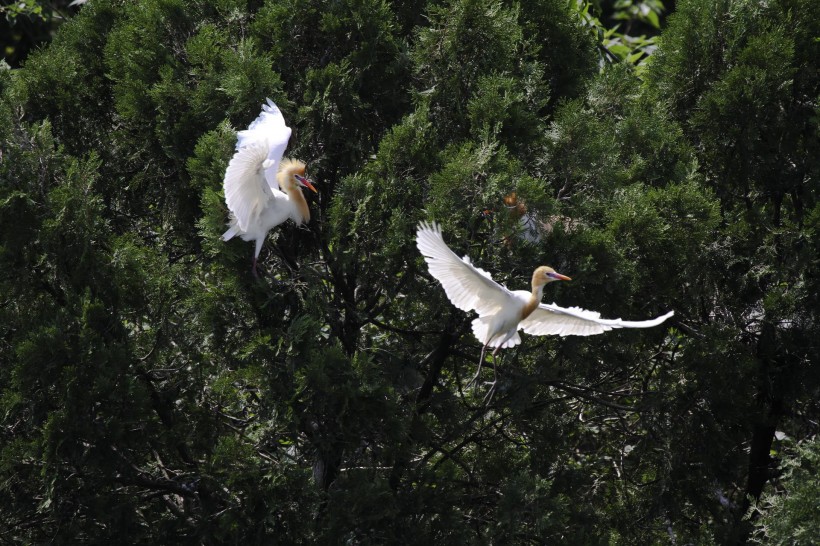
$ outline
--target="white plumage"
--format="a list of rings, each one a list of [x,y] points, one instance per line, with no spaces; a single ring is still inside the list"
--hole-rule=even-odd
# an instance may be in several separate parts
[[[671,311],[654,319],[642,321],[626,321],[619,319],[602,319],[600,313],[583,309],[578,307],[563,308],[554,304],[546,304],[540,303],[528,317],[521,321],[520,328],[525,332],[532,335],[553,335],[566,336],[570,335],[585,336],[595,335],[619,328],[647,328],[659,325],[675,313]]]
[[[226,241],[237,235],[246,241],[255,241],[253,271],[256,275],[256,262],[267,233],[274,227],[290,219],[298,224],[309,221],[310,213],[300,187],[306,187],[316,192],[310,181],[304,178],[305,166],[301,161],[282,159],[291,134],[280,111],[271,100],[267,98],[267,104],[263,105],[261,114],[250,125],[247,130],[239,131],[235,153],[226,170],[223,184],[226,203],[231,213],[230,227],[221,237]]]
[[[660,324],[673,315],[672,311],[653,320],[641,321],[624,321],[620,319],[602,319],[599,313],[575,307],[563,308],[557,305],[540,303],[544,286],[550,282],[571,279],[546,266],[541,266],[534,271],[532,279],[532,291],[511,291],[492,280],[490,273],[472,265],[468,257],[460,258],[450,250],[443,239],[441,228],[436,224],[422,222],[417,229],[417,246],[427,263],[431,275],[441,283],[449,300],[458,308],[465,311],[476,311],[479,315],[472,323],[473,334],[483,344],[479,370],[487,347],[494,347],[494,358],[499,349],[517,346],[521,341],[518,330],[534,335],[585,336],[598,334],[617,328],[647,328]]]

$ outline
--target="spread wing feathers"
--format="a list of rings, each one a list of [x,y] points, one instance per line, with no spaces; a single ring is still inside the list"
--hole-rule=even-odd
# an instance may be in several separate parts
[[[279,189],[276,177],[280,163],[291,135],[291,129],[286,125],[283,115],[276,105],[268,97],[267,104],[262,106],[262,112],[249,126],[247,130],[238,131],[237,150],[250,145],[264,143],[268,149],[267,159],[272,162],[265,170],[265,178],[272,189]]]
[[[271,190],[265,182],[262,170],[269,167],[269,160],[266,159],[268,150],[264,143],[255,143],[239,149],[234,155],[227,167],[223,184],[226,204],[235,217],[240,230],[244,232],[248,231],[249,226],[256,222],[272,196]]]
[[[431,224],[421,222],[417,231],[417,246],[427,262],[430,274],[441,283],[449,300],[458,308],[465,311],[476,310],[480,316],[494,313],[506,305],[514,297],[509,290],[493,281],[489,273],[472,265],[467,257],[460,259],[444,242],[440,226],[435,223]]]
[[[556,305],[541,304],[525,319],[520,322],[519,327],[525,332],[532,335],[554,335],[565,336],[574,335],[583,336],[596,335],[616,328],[649,328],[660,324],[673,315],[673,311],[651,320],[641,321],[624,321],[620,319],[601,319],[600,313],[582,309],[578,307],[563,308]]]

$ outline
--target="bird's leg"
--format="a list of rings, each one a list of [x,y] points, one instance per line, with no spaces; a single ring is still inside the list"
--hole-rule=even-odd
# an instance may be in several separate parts
[[[258,237],[255,241],[254,255],[253,259],[252,268],[252,273],[255,279],[259,279],[259,275],[257,269],[258,256],[260,255],[261,250],[264,243],[265,237]]]
[[[476,382],[479,376],[481,371],[482,365],[484,361],[487,345],[483,345],[477,371],[474,377],[468,382],[467,387],[468,388]]]
[[[491,402],[495,392],[496,388],[495,382],[493,382],[490,387],[490,388],[485,395],[483,399],[485,406],[489,406]]]
[[[501,348],[501,346],[499,346],[492,352],[493,362],[494,380],[493,384],[494,386],[497,381],[497,356]]]
[[[494,379],[492,383],[490,384],[490,388],[484,398],[485,405],[489,405],[492,399],[496,389],[497,379],[497,355],[501,347],[499,345],[492,353],[493,363]]]

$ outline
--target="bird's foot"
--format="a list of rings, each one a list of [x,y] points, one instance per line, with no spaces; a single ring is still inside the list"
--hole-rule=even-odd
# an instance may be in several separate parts
[[[483,353],[482,355],[482,359],[479,363],[476,373],[471,380],[467,383],[466,388],[469,388],[474,385],[477,387],[477,381],[480,376],[482,368],[483,360]]]
[[[472,387],[478,388],[478,380],[480,373],[480,368],[479,370],[466,385],[465,389],[466,388],[468,389]]]
[[[488,391],[483,398],[483,402],[485,406],[489,406],[496,391],[497,380],[492,381],[494,382],[489,383],[490,387]]]

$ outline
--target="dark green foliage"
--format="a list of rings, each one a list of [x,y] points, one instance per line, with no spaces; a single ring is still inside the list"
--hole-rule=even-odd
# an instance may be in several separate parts
[[[820,455],[817,438],[812,439],[797,445],[784,438],[783,445],[788,446],[781,467],[783,471],[777,493],[767,494],[748,516],[760,519],[752,542],[764,544],[781,544],[804,545],[812,544],[820,532],[820,514],[817,509],[816,500],[820,494],[820,482],[818,482],[818,465],[820,465]]]
[[[818,411],[818,155],[820,11],[812,0],[680,1],[656,53],[638,72],[628,63],[599,65],[595,38],[563,0],[387,2],[379,0],[141,1],[92,0],[20,69],[0,73],[0,542],[202,544],[242,543],[565,544],[742,543],[751,537],[788,543],[790,528],[812,529],[814,443]],[[674,308],[676,317],[660,327],[581,338],[532,337],[499,358],[497,393],[485,404],[486,385],[466,389],[480,354],[467,314],[452,306],[414,246],[418,221],[438,220],[450,245],[512,289],[526,288],[533,267],[548,263],[574,280],[549,286],[544,300],[638,321]],[[219,239],[228,218],[221,183],[239,130],[255,118],[266,96],[277,102],[294,131],[287,154],[304,160],[321,193],[308,196],[313,220],[303,229],[288,223],[270,233],[260,259],[260,279],[250,276],[251,244]],[[520,206],[526,207],[538,239],[521,237]],[[802,442],[794,454],[782,452],[782,434]]]
[[[31,51],[50,42],[63,22],[74,14],[79,7],[69,7],[73,0],[22,0],[20,1],[6,1],[0,4],[0,56],[0,65],[7,63],[14,67],[19,67]]]
[[[699,312],[704,334],[732,340],[730,344],[714,344],[709,353],[725,362],[741,362],[747,381],[738,384],[739,371],[727,367],[713,373],[710,381],[725,390],[711,401],[715,414],[734,415],[738,423],[728,428],[746,427],[750,435],[749,467],[744,493],[759,498],[773,462],[768,449],[778,427],[790,432],[802,418],[790,425],[785,416],[804,412],[802,400],[817,394],[817,356],[814,327],[815,297],[805,283],[816,275],[816,258],[809,258],[813,234],[806,229],[805,212],[816,206],[818,126],[816,114],[818,92],[816,40],[806,38],[820,32],[816,2],[725,2],[706,10],[697,2],[683,4],[664,39],[665,47],[653,61],[648,80],[650,91],[667,100],[697,151],[705,181],[720,197],[722,228],[708,252],[711,261],[723,269],[723,275],[716,275],[707,293],[709,301]],[[740,525],[731,535],[735,541],[745,536],[749,529]],[[725,412],[730,399],[738,413]],[[726,456],[725,467],[739,462]],[[735,501],[747,507],[748,498]],[[734,24],[723,24],[727,16]]]
[[[255,40],[271,53],[274,69],[288,81],[291,96],[299,107],[299,118],[294,120],[295,130],[300,136],[299,142],[291,142],[292,153],[300,157],[310,157],[313,171],[324,180],[335,182],[353,171],[372,151],[385,131],[407,111],[409,96],[405,83],[409,75],[406,34],[400,34],[398,16],[384,0],[333,1],[321,0],[288,0],[281,2],[266,2],[255,16],[251,27]]]

